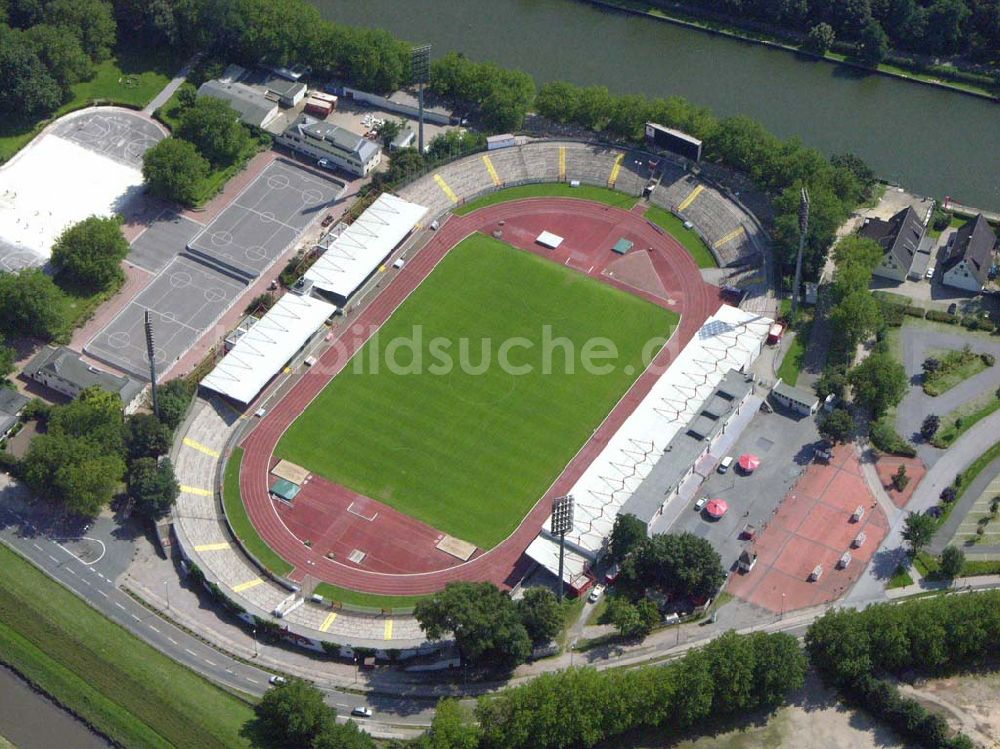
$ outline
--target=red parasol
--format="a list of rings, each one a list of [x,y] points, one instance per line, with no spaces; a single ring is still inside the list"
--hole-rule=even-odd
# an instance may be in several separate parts
[[[712,517],[717,519],[722,517],[728,510],[728,504],[725,500],[718,498],[710,500],[705,507],[707,513]]]
[[[761,462],[759,458],[756,455],[747,453],[742,455],[739,459],[738,464],[741,469],[747,473],[751,473],[759,467]]]

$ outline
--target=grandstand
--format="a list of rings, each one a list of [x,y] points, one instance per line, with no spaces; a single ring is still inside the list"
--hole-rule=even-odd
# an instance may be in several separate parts
[[[575,499],[574,527],[567,535],[565,581],[576,589],[583,588],[585,571],[602,551],[617,514],[651,471],[673,437],[690,422],[727,373],[734,370],[746,372],[757,358],[765,341],[771,320],[725,305],[706,321],[577,481],[569,492]],[[553,573],[558,574],[558,541],[549,534],[547,523],[525,553]]]

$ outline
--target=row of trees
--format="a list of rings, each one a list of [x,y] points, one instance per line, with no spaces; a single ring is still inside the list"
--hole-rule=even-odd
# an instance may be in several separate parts
[[[688,132],[703,141],[706,158],[719,161],[748,174],[772,199],[775,212],[774,233],[777,257],[786,274],[793,268],[798,246],[798,213],[801,187],[808,187],[811,199],[810,222],[803,262],[805,278],[817,277],[838,228],[858,203],[870,194],[875,182],[874,174],[860,159],[848,154],[827,159],[818,150],[807,148],[797,139],[781,140],[752,119],[740,116],[719,119],[706,108],[694,105],[678,97],[650,99],[640,95],[615,96],[603,87],[579,87],[562,81],[543,85],[535,99],[534,109],[540,114],[557,122],[575,124],[622,139],[641,141],[645,121],[653,121]]]
[[[826,40],[825,48],[829,49],[835,38],[864,43],[878,38],[887,50],[889,46],[922,54],[964,54],[982,62],[995,62],[1000,48],[1000,3],[995,0],[798,0],[794,2],[774,2],[770,0],[713,0],[685,0],[685,3],[714,12],[723,12],[728,17],[779,26]]]
[[[10,468],[25,481],[35,496],[56,503],[70,514],[87,517],[95,516],[121,492],[124,481],[137,513],[155,519],[166,513],[177,498],[179,489],[170,460],[165,457],[171,445],[173,431],[182,419],[193,394],[191,389],[182,379],[165,383],[160,392],[161,417],[143,413],[123,417],[120,396],[95,386],[82,391],[78,397],[65,405],[45,406],[36,400],[28,413],[40,421],[44,431],[33,439],[24,458]]]
[[[0,89],[0,110],[16,121],[28,121],[50,114],[69,97],[71,86],[94,76],[94,65],[108,59],[116,42],[117,30],[111,3],[104,0],[8,0],[0,4],[0,75],[5,83]]]
[[[353,720],[341,725],[335,722],[335,713],[324,702],[323,693],[314,686],[301,680],[293,679],[268,690],[255,708],[256,720],[253,728],[255,733],[276,749],[374,749],[375,743],[369,735],[360,730]]]

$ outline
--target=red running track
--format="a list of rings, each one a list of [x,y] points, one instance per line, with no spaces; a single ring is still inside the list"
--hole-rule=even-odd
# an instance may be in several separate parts
[[[251,522],[268,545],[295,567],[292,577],[299,579],[306,574],[341,587],[381,595],[422,595],[439,591],[449,582],[460,580],[506,583],[549,514],[551,499],[569,490],[651,388],[656,380],[720,303],[718,288],[704,282],[694,261],[673,238],[652,228],[640,214],[576,199],[528,199],[488,206],[467,216],[452,215],[431,240],[384,289],[340,333],[339,345],[334,345],[270,411],[245,440],[240,488]],[[501,228],[504,240],[683,314],[677,330],[649,368],[635,382],[615,408],[507,539],[466,562],[433,571],[398,573],[370,570],[345,561],[327,559],[321,550],[305,546],[285,524],[268,492],[268,474],[275,446],[286,429],[365,342],[353,331],[378,329],[456,243],[475,231],[491,232]],[[634,288],[604,273],[620,257],[610,252],[610,244],[623,235],[636,243],[633,253],[647,252],[668,298]],[[534,244],[540,226],[566,238],[557,251],[546,250]]]

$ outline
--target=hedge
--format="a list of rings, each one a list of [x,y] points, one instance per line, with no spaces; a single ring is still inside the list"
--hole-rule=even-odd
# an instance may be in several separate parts
[[[960,322],[960,318],[958,316],[936,310],[928,310],[925,315],[926,319],[947,324],[956,325]]]

